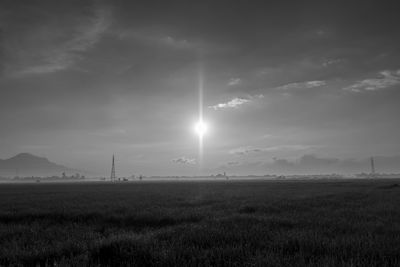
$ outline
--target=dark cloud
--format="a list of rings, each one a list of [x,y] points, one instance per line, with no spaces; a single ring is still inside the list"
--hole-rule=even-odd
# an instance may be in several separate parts
[[[76,67],[75,63],[82,59],[84,53],[95,45],[109,26],[111,18],[107,8],[87,2],[80,5],[69,4],[62,1],[58,3],[50,2],[26,2],[22,1],[18,4],[14,5],[6,2],[6,3],[1,21],[4,26],[4,31],[3,48],[7,55],[5,63],[7,67],[7,74],[13,76],[43,74],[61,71],[69,68]]]

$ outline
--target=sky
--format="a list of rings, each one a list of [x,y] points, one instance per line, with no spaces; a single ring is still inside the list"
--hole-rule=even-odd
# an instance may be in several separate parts
[[[376,164],[377,171],[400,171],[400,50],[400,21],[398,1],[208,1],[34,1],[20,1],[2,0],[0,6],[0,158],[9,158],[18,153],[26,152],[45,157],[60,164],[109,177],[112,153],[116,156],[117,175],[182,175],[213,174],[225,171],[230,174],[354,172],[369,171],[367,159],[372,156],[380,157]],[[210,129],[203,139],[203,154],[200,160],[198,138],[192,127],[199,117],[199,87],[202,82],[202,114]]]

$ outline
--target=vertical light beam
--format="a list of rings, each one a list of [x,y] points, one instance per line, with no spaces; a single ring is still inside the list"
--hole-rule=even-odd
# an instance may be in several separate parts
[[[203,71],[202,67],[200,64],[198,75],[198,90],[199,96],[198,94],[199,115],[199,119],[198,123],[203,124],[203,88],[204,84]],[[199,170],[201,171],[203,163],[203,134],[199,134],[199,143],[198,154],[199,152],[198,158],[198,162]]]

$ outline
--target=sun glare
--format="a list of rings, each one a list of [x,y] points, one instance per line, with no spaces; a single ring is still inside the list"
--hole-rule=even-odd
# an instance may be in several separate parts
[[[195,131],[199,137],[202,137],[207,133],[208,127],[206,123],[203,121],[202,120],[198,121],[195,125],[194,130],[195,128]]]

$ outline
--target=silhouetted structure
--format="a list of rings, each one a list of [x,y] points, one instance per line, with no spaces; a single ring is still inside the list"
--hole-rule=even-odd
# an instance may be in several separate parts
[[[115,168],[115,164],[114,155],[113,155],[112,160],[112,164],[111,175],[110,177],[111,181],[116,181]]]
[[[374,159],[372,156],[370,160],[371,164],[371,175],[374,176],[375,176],[375,172]]]

